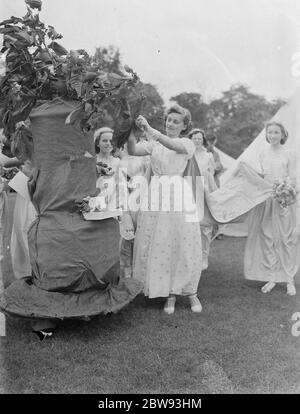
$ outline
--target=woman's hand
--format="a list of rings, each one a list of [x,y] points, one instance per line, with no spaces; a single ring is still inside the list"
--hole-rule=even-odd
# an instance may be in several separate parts
[[[136,122],[137,126],[144,131],[145,131],[147,138],[153,140],[158,140],[161,135],[160,132],[151,127],[147,121],[144,117],[140,115],[137,119]]]
[[[141,115],[139,116],[138,117],[135,122],[136,122],[137,127],[138,127],[143,130],[147,132],[150,128],[150,126],[147,120]]]

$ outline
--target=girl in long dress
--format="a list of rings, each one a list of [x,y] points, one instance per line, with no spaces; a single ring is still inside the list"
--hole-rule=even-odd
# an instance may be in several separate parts
[[[123,151],[120,152],[120,158],[121,158],[119,167],[127,184],[127,198],[128,202],[120,222],[120,232],[121,236],[120,245],[120,275],[126,277],[132,277],[133,253],[136,226],[137,222],[137,211],[131,211],[129,199],[134,190],[135,185],[134,182],[135,177],[145,176],[147,166],[149,163],[149,156],[139,157],[129,155],[127,149],[127,144],[125,144]]]
[[[127,185],[126,178],[123,173],[125,168],[128,171],[129,164],[112,155],[113,147],[112,142],[113,134],[113,130],[107,127],[103,127],[95,131],[94,137],[95,143],[95,151],[97,154],[97,169],[99,175],[96,184],[97,188],[99,188],[101,192],[106,192],[107,196],[108,208],[121,207],[125,208]],[[124,210],[121,218],[119,218],[120,230],[120,246],[119,250],[120,258],[120,277],[131,277],[131,267],[134,232],[134,224],[128,210]],[[107,174],[103,175],[103,169],[102,165],[106,165]]]
[[[196,149],[194,156],[197,162],[201,175],[204,180],[204,185],[207,192],[211,192],[217,189],[217,186],[214,179],[215,170],[216,168],[214,158],[212,154],[206,150],[206,140],[205,133],[202,129],[195,128],[188,135],[194,144]],[[209,225],[201,224],[202,248],[202,270],[207,269],[208,265],[208,259],[211,241],[213,232],[213,225]]]
[[[279,281],[287,284],[287,295],[295,295],[296,291],[294,283],[294,277],[299,268],[299,253],[300,249],[299,234],[299,218],[297,214],[297,205],[293,204],[283,208],[274,198],[270,197],[263,203],[254,208],[249,217],[249,229],[244,258],[244,272],[247,279],[263,281],[267,282],[262,288],[262,293],[269,293]],[[259,159],[263,177],[271,183],[288,176],[296,186],[296,158],[294,153],[284,146],[288,136],[287,132],[282,124],[275,122],[271,122],[266,127],[266,139],[270,146],[260,154]]]
[[[36,217],[36,211],[31,201],[26,200],[21,194],[17,194],[14,208],[13,221],[11,236],[11,252],[12,266],[15,278],[19,279],[31,275],[31,267],[29,253],[27,234],[29,228]],[[32,164],[30,160],[26,160],[20,169],[28,178],[31,174],[32,170]],[[24,182],[24,187],[28,183]]]
[[[141,209],[138,219],[134,248],[133,276],[143,282],[145,296],[150,298],[163,297],[167,298],[164,309],[167,314],[172,314],[175,310],[176,295],[189,296],[192,312],[201,312],[202,306],[197,296],[197,292],[202,266],[201,234],[199,222],[188,222],[186,211],[172,211],[172,206],[176,197],[174,185],[170,190],[170,211],[163,211],[161,205],[154,212],[149,203],[150,210]],[[176,176],[181,178],[188,162],[192,157],[196,149],[190,139],[182,137],[188,129],[191,122],[191,117],[189,111],[175,104],[167,111],[165,125],[167,134],[164,135],[150,127],[146,119],[140,115],[136,121],[138,126],[144,130],[149,139],[147,143],[135,145],[134,135],[130,136],[128,143],[128,154],[141,156],[150,155],[150,164],[153,175],[152,180],[161,177],[171,178]],[[160,185],[156,199],[161,200],[164,196],[162,185]],[[153,193],[151,192],[151,202]]]

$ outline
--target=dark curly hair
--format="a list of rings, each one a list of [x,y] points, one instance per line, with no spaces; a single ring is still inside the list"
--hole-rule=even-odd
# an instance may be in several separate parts
[[[188,135],[188,136],[191,140],[193,136],[198,133],[201,133],[203,138],[203,146],[206,147],[207,145],[206,135],[204,130],[199,128],[195,128],[191,130]]]

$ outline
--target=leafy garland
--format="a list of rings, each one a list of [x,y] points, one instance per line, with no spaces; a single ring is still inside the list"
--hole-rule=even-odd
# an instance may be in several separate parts
[[[69,52],[56,41],[64,36],[57,33],[54,27],[41,22],[39,18],[39,12],[42,6],[42,0],[25,0],[27,7],[27,13],[23,18],[13,17],[0,23],[0,32],[3,36],[3,46],[0,51],[6,59],[5,75],[0,78],[0,127],[3,127],[6,138],[11,138],[15,132],[17,123],[26,120],[30,112],[40,101],[52,99],[57,96],[78,101],[78,107],[67,117],[66,124],[73,124],[78,121],[81,129],[85,131],[91,128],[89,121],[94,114],[101,113],[101,108],[104,102],[112,104],[114,109],[114,118],[116,122],[114,139],[116,146],[122,146],[127,139],[133,127],[135,117],[140,113],[143,96],[137,96],[130,106],[128,99],[139,79],[136,73],[127,66],[115,73],[104,71],[100,64],[95,62],[85,50],[73,50]]]

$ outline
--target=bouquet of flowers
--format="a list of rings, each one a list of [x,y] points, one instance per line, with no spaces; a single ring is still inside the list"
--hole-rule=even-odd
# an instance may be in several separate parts
[[[3,173],[2,177],[8,180],[11,180],[19,171],[20,170],[16,167],[11,167],[13,168],[3,168]]]
[[[298,189],[297,191],[296,186],[291,180],[290,177],[285,177],[285,178],[281,180],[277,180],[274,182],[272,195],[275,200],[284,208],[285,208],[290,205],[295,203],[297,200]]]
[[[114,173],[113,169],[106,164],[100,161],[101,162],[97,162],[96,166],[98,175],[100,176],[104,176],[109,177],[113,175],[114,175]]]

